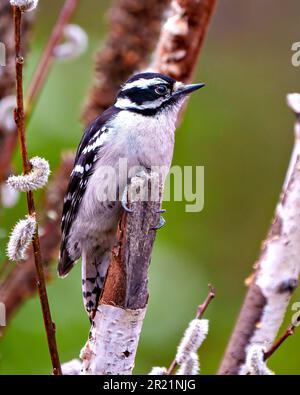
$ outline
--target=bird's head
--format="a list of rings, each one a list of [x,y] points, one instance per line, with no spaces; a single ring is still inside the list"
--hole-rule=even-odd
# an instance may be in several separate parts
[[[185,84],[178,82],[174,79],[163,74],[146,72],[148,73],[140,73],[129,78],[125,84],[123,84],[116,98],[115,106],[118,108],[135,112],[145,115],[154,115],[159,112],[168,110],[179,109],[186,95],[204,86],[204,84]]]

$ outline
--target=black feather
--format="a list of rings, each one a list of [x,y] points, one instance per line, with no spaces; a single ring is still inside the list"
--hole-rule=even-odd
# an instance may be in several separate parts
[[[100,115],[85,131],[77,150],[74,165],[74,169],[77,165],[82,166],[84,170],[86,165],[89,165],[89,170],[81,173],[72,171],[64,203],[62,217],[61,229],[62,235],[60,251],[60,258],[58,266],[58,274],[61,276],[65,276],[72,268],[75,260],[79,259],[80,255],[71,258],[67,250],[67,243],[70,231],[78,213],[79,208],[87,186],[88,181],[94,170],[95,162],[99,157],[101,150],[101,146],[96,147],[96,148],[85,153],[83,152],[85,148],[94,142],[96,133],[101,132],[96,136],[98,137],[105,132],[101,131],[105,124],[115,116],[121,109],[112,106]]]

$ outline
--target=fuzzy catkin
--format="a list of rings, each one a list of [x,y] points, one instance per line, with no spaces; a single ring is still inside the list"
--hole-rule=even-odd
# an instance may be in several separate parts
[[[33,10],[37,7],[38,3],[39,0],[10,0],[10,4],[13,6],[19,7],[20,8],[22,12],[28,12]]]
[[[68,24],[64,29],[65,42],[56,46],[54,49],[53,54],[56,59],[63,60],[70,60],[75,58],[79,56],[87,50],[88,44],[88,37],[86,33],[79,25],[73,24]]]
[[[24,219],[20,220],[15,226],[12,231],[8,244],[7,249],[7,254],[8,258],[12,261],[17,261],[24,260],[26,257],[25,252],[26,254],[27,249],[31,242],[33,237],[36,230],[36,220],[34,216],[29,215]]]
[[[179,368],[176,373],[176,375],[198,375],[200,372],[200,365],[198,355],[195,353],[191,353],[189,357]]]
[[[167,369],[164,367],[153,367],[151,371],[150,371],[148,375],[166,375],[167,373]]]
[[[300,94],[298,93],[291,93],[287,95],[287,103],[290,108],[296,113],[294,114],[300,115]]]
[[[25,192],[32,191],[36,190],[45,186],[48,180],[50,173],[50,169],[48,161],[43,158],[35,157],[30,160],[32,166],[32,170],[28,174],[16,176],[12,176],[8,178],[7,182],[11,187],[20,192]]]
[[[177,352],[176,359],[177,363],[181,365],[187,361],[192,353],[196,353],[199,348],[206,337],[208,332],[209,326],[209,321],[205,319],[193,319],[190,323],[184,334],[184,335],[178,347]]]
[[[271,375],[275,374],[267,367],[265,360],[264,362],[264,357],[265,347],[264,347],[260,344],[254,344],[250,346],[246,356],[246,360],[245,365],[241,368],[240,375]]]

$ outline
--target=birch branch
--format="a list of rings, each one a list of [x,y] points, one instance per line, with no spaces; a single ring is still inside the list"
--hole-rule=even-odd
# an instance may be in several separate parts
[[[162,191],[159,187],[156,199],[152,199],[153,193],[157,187],[157,176],[147,174],[143,179],[136,177],[132,178],[128,193],[132,214],[124,214],[120,223],[118,235],[119,245],[113,252],[113,257],[109,268],[102,295],[88,341],[81,354],[83,361],[82,374],[104,375],[109,374],[131,374],[134,366],[136,352],[148,301],[148,269],[150,262],[152,250],[156,232],[153,228],[159,222],[159,212],[161,205]],[[147,196],[139,195],[138,199],[130,200],[130,196],[134,196],[139,189],[147,192]]]
[[[300,254],[300,123],[299,119],[300,107],[300,95],[288,95],[289,103],[298,118],[295,127],[295,140],[294,147],[281,195],[275,211],[275,215],[267,238],[262,245],[261,254],[255,266],[255,272],[252,282],[249,287],[245,300],[219,370],[219,374],[238,374],[245,361],[248,350],[254,344],[259,344],[268,348],[272,345],[282,322],[292,294],[297,286],[300,268],[299,258]]]

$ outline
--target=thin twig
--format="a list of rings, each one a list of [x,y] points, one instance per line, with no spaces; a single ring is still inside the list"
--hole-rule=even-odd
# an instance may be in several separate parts
[[[296,327],[294,324],[291,324],[286,330],[284,334],[274,343],[268,351],[264,353],[264,361],[265,361],[273,355],[273,354],[288,337],[294,334]]]
[[[40,244],[41,246],[44,272],[46,281],[52,280],[50,265],[57,260],[57,246],[60,240],[60,220],[62,213],[63,198],[64,198],[68,183],[68,177],[71,172],[74,161],[74,157],[72,153],[63,153],[58,171],[54,172],[50,182],[44,192],[42,211],[39,217],[39,223],[42,224],[43,233],[40,237]],[[28,252],[28,258],[19,265],[13,265],[9,264],[10,272],[5,274],[6,276],[0,279],[0,300],[6,307],[6,322],[8,323],[14,314],[25,301],[32,297],[36,292],[36,274],[33,249]],[[7,327],[0,327],[0,339]]]
[[[200,319],[204,314],[207,308],[212,300],[215,296],[216,291],[214,287],[210,284],[208,285],[209,289],[209,292],[204,302],[198,306],[197,311],[195,318],[198,319]],[[174,358],[167,372],[167,375],[172,375],[174,371],[178,365],[176,359],[177,358]]]
[[[24,60],[21,54],[21,11],[19,7],[14,7],[15,44],[16,56],[16,85],[17,107],[15,111],[15,118],[20,144],[23,166],[23,171],[26,175],[31,169],[27,151],[25,129],[25,120],[23,98],[23,66]],[[53,373],[57,375],[62,374],[57,348],[55,336],[55,326],[52,320],[45,283],[38,231],[37,227],[32,242],[33,246],[37,280],[37,284],[43,316],[47,337],[49,349],[53,367]],[[33,194],[31,191],[26,193],[28,210],[29,215],[35,216],[35,208]]]
[[[51,66],[53,62],[53,53],[54,49],[59,43],[62,37],[64,28],[69,22],[78,4],[79,0],[66,0],[57,19],[43,53],[31,80],[25,99],[25,120],[27,125],[32,115],[38,99],[44,85],[46,79],[49,74]],[[18,139],[17,133],[11,133],[7,135],[2,143],[4,147],[2,150],[0,158],[0,182],[2,182],[6,179],[11,168],[12,157],[15,150]]]
[[[209,292],[204,302],[198,306],[198,308],[197,313],[195,318],[198,319],[199,319],[202,317],[206,310],[208,306],[214,297],[216,292],[214,287],[210,284],[208,286],[209,288]]]
[[[32,113],[34,107],[41,91],[41,89],[44,84],[46,79],[49,74],[49,70],[53,62],[53,53],[54,49],[59,43],[62,37],[64,28],[68,23],[72,16],[78,4],[78,0],[66,0],[62,9],[55,24],[45,49],[39,62],[37,68],[28,88],[28,90],[25,101],[26,118],[26,122],[28,122]]]

